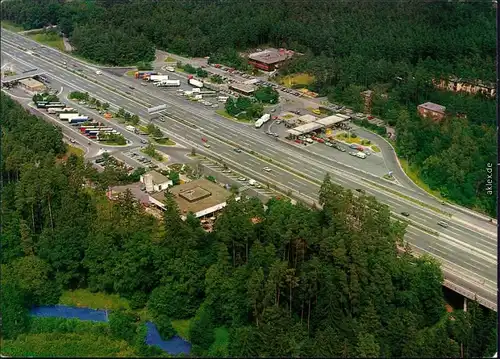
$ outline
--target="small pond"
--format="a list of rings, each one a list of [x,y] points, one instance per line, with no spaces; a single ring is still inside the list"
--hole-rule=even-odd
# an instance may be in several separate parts
[[[58,317],[70,319],[74,318],[81,320],[104,322],[108,321],[108,312],[101,310],[97,310],[86,308],[71,307],[60,305],[54,306],[45,306],[33,308],[31,311],[31,315],[38,317]],[[191,349],[191,344],[180,337],[176,336],[166,341],[162,340],[153,322],[145,322],[148,330],[146,337],[146,344],[153,346],[157,346],[168,353],[174,355],[182,353],[189,354]]]

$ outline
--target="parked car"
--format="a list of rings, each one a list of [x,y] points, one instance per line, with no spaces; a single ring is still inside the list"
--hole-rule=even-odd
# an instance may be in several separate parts
[[[242,152],[240,148],[235,148],[234,151],[238,153],[241,153]]]
[[[411,215],[407,212],[401,212],[401,216],[402,215],[406,217],[409,217]]]
[[[267,167],[264,167],[263,170],[269,173],[270,172],[272,171],[271,168]]]

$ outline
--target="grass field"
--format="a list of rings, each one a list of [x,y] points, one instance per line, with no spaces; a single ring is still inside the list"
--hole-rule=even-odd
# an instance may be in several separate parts
[[[126,72],[126,75],[129,76],[134,77],[136,70],[130,70]]]
[[[23,334],[14,340],[2,340],[2,354],[15,357],[135,357],[136,355],[133,349],[124,341],[115,340],[105,336],[93,334],[57,333],[41,333],[37,334]]]
[[[176,144],[175,142],[170,139],[166,138],[161,138],[163,139],[155,139],[155,142],[161,145],[175,146]]]
[[[440,199],[445,200],[441,195],[439,191],[433,190],[426,184],[420,179],[418,171],[413,168],[408,164],[407,160],[399,158],[399,163],[400,161],[401,166],[406,174],[414,183],[427,192],[439,198]]]
[[[234,117],[230,115],[223,109],[219,109],[219,110],[214,111],[221,116],[234,121],[245,123],[251,123],[254,121],[246,119],[241,119]]]
[[[41,33],[28,35],[29,37],[30,38],[38,42],[43,44],[57,49],[61,51],[65,51],[64,43],[62,37],[55,33],[51,32],[49,33]]]
[[[380,148],[377,146],[373,145],[372,147],[371,145],[371,149],[376,153],[377,153],[381,152]]]
[[[67,156],[71,156],[69,155],[74,154],[78,156],[82,156],[84,155],[84,151],[81,149],[80,148],[69,145],[68,144]]]
[[[169,63],[177,62],[175,59],[169,56],[163,61]]]
[[[215,328],[215,341],[211,346],[208,352],[210,356],[215,356],[219,357],[222,356],[226,357],[230,354],[228,353],[229,337],[229,332],[227,328],[223,327]]]
[[[291,87],[295,85],[302,85],[306,86],[310,84],[314,81],[314,76],[304,73],[298,73],[300,74],[290,75],[286,76],[280,79],[280,83],[287,87]]]
[[[191,320],[189,319],[187,320],[173,320],[172,323],[173,328],[174,328],[179,336],[184,339],[188,341],[189,341],[189,328]]]
[[[22,26],[17,25],[7,20],[1,20],[1,27],[13,32],[20,32],[24,30]]]
[[[68,306],[85,307],[93,309],[106,309],[110,310],[123,309],[129,309],[130,307],[128,300],[122,298],[115,294],[93,293],[84,289],[80,289],[73,291],[64,291],[60,299],[60,304],[66,305]]]

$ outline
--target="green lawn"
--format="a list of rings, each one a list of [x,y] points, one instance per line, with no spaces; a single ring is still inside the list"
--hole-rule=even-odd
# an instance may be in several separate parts
[[[84,151],[81,149],[80,148],[69,145],[68,146],[67,155],[70,156],[72,154],[74,154],[78,156],[82,156],[84,155]]]
[[[130,70],[126,72],[126,75],[129,76],[134,77],[135,75],[136,70]]]
[[[425,183],[420,179],[418,170],[417,170],[408,164],[407,160],[399,158],[399,163],[400,161],[401,166],[408,177],[416,184],[421,188],[427,192],[433,195],[442,200],[445,200],[441,195],[439,191],[433,190]]]
[[[183,68],[179,67],[176,67],[175,70],[176,72],[180,72],[184,73],[185,72]]]
[[[135,357],[136,355],[133,348],[128,345],[125,341],[120,341],[112,339],[107,336],[93,334],[57,333],[42,333],[38,334],[23,334],[14,340],[2,340],[2,354],[15,357]]]
[[[163,61],[169,63],[177,62],[175,59],[169,56],[167,56],[167,58]]]
[[[1,27],[13,32],[19,32],[24,31],[23,27],[19,25],[17,25],[10,21],[6,20],[1,20]]]
[[[234,117],[229,114],[223,109],[219,109],[215,111],[215,112],[221,116],[230,120],[245,123],[250,123],[255,122],[252,120],[244,119],[240,119],[236,117]]]
[[[211,356],[215,356],[219,357],[221,356],[226,357],[230,354],[228,353],[229,337],[229,332],[227,328],[223,327],[215,328],[215,341],[211,346],[208,353]]]
[[[49,32],[51,33],[40,33],[28,35],[28,37],[38,42],[43,44],[57,49],[61,51],[65,51],[64,44],[62,37],[57,34],[53,32]]]
[[[161,145],[175,146],[176,144],[175,142],[170,139],[166,138],[161,138],[163,139],[155,139],[154,141]]]
[[[189,328],[191,320],[192,319],[187,319],[189,320],[173,320],[172,323],[173,328],[174,328],[179,336],[184,339],[188,341],[189,341]]]
[[[110,310],[123,309],[129,309],[130,307],[128,300],[122,298],[115,294],[93,293],[85,289],[78,289],[74,291],[64,291],[60,299],[60,304],[66,305],[68,306],[85,307],[93,309],[106,309]]]

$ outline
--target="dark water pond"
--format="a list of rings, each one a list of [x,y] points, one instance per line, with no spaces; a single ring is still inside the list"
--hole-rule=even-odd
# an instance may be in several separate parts
[[[58,305],[54,306],[47,306],[37,307],[31,310],[31,315],[38,317],[57,317],[71,319],[73,318],[81,320],[104,322],[107,322],[109,312],[102,310],[97,310],[86,308],[71,307],[67,306]],[[180,337],[176,336],[166,341],[162,340],[154,324],[148,321],[146,324],[148,331],[146,337],[146,344],[157,346],[168,353],[174,355],[182,353],[189,354],[191,349],[191,344]]]

